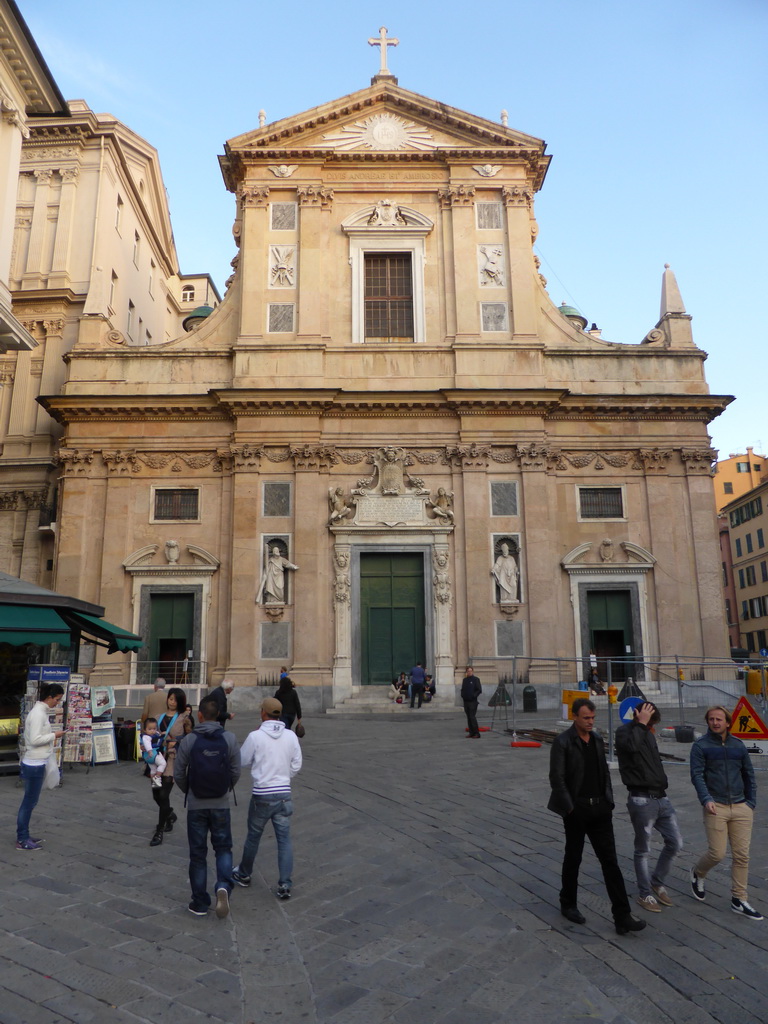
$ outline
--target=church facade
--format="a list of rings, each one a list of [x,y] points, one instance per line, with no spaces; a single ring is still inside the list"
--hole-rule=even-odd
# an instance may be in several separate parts
[[[61,433],[56,455],[59,489],[54,574],[55,589],[104,604],[109,618],[141,634],[148,643],[129,668],[107,667],[117,682],[149,682],[158,665],[189,656],[211,684],[227,676],[246,686],[288,665],[309,707],[329,706],[361,686],[386,683],[420,659],[442,687],[459,681],[469,660],[479,669],[500,657],[723,656],[727,651],[707,425],[730,399],[711,395],[672,271],[663,271],[661,317],[632,344],[606,342],[576,311],[551,302],[532,247],[538,230],[533,207],[550,159],[541,140],[403,89],[384,69],[365,90],[231,139],[220,159],[225,185],[236,197],[234,269],[222,304],[182,336],[141,346],[126,345],[104,314],[84,316],[60,392],[40,399]]]

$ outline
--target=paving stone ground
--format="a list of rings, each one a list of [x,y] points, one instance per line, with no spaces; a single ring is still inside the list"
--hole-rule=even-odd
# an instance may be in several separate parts
[[[467,743],[461,715],[429,709],[429,715],[407,709],[396,718],[321,716],[306,719],[305,766],[294,786],[295,897],[278,903],[274,837],[265,832],[250,889],[235,888],[229,919],[198,918],[188,913],[187,848],[181,800],[174,799],[180,822],[159,849],[148,846],[156,815],[148,784],[134,762],[65,770],[64,786],[43,796],[33,819],[33,834],[46,837],[44,851],[26,854],[14,850],[14,824],[21,793],[13,776],[0,777],[0,805],[6,836],[0,847],[0,1024],[175,1024],[179,1022],[315,1024],[674,1024],[747,1024],[765,1020],[768,995],[768,922],[751,922],[729,912],[728,861],[709,877],[705,904],[688,895],[687,869],[703,847],[701,816],[684,764],[668,768],[686,846],[669,880],[676,907],[650,916],[644,933],[621,937],[615,935],[598,865],[586,851],[580,900],[588,924],[574,927],[559,915],[557,896],[563,845],[561,820],[546,810],[549,749],[513,749],[499,727]],[[768,914],[768,772],[761,772],[750,878],[752,902]],[[623,785],[617,780],[615,825],[621,864],[633,896],[632,846]],[[233,817],[236,860],[244,838],[249,789],[242,784]],[[238,714],[233,724],[240,741],[257,723],[256,714]],[[552,716],[520,715],[517,727],[553,725]],[[688,747],[671,743],[668,749],[685,757]]]

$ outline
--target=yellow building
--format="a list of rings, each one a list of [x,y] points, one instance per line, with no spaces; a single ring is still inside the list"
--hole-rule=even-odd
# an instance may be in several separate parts
[[[628,345],[590,334],[578,312],[552,304],[533,252],[535,193],[542,187],[550,158],[537,138],[403,89],[385,68],[367,88],[228,141],[220,166],[236,201],[234,271],[223,302],[190,332],[153,345],[134,345],[103,311],[81,317],[61,390],[48,386],[41,401],[62,430],[56,458],[60,492],[55,558],[55,587],[100,604],[148,640],[132,667],[132,680],[147,681],[160,664],[189,655],[211,682],[226,676],[246,685],[288,663],[309,707],[328,706],[364,685],[386,682],[421,658],[443,687],[459,679],[467,662],[517,654],[584,658],[610,654],[724,656],[727,652],[707,425],[731,399],[710,395],[680,293],[669,267],[663,273],[661,316]]]
[[[719,460],[715,467],[714,483],[717,511],[722,512],[726,506],[753,489],[768,479],[768,458],[755,454],[753,448],[747,447],[745,454],[731,454],[727,459]]]
[[[768,648],[768,480],[725,506],[723,514],[728,517],[732,567],[739,626],[739,646],[751,652],[758,652]]]

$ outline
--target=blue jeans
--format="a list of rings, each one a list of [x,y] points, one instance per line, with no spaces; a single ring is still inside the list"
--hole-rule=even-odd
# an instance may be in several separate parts
[[[24,795],[17,816],[17,840],[22,842],[30,838],[29,825],[32,813],[38,802],[41,793],[46,771],[46,765],[28,765],[21,762],[20,767],[20,776],[24,783]]]
[[[267,823],[271,818],[277,843],[279,878],[279,885],[290,888],[292,884],[293,853],[290,832],[290,818],[293,812],[293,804],[290,798],[283,800],[265,800],[252,795],[248,816],[248,832],[239,867],[241,873],[248,876],[252,874],[254,861],[257,854],[261,837]]]
[[[669,798],[665,797],[660,799],[629,795],[627,806],[635,834],[634,853],[634,865],[640,897],[652,895],[652,885],[660,886],[664,884],[675,856],[682,850],[683,844],[675,812]],[[653,872],[649,871],[651,836],[654,827],[663,839],[664,844]]]
[[[229,807],[216,809],[187,809],[187,833],[190,853],[189,872],[193,903],[200,909],[211,907],[211,899],[207,889],[207,858],[208,852],[207,837],[210,830],[211,844],[215,855],[216,871],[216,882],[215,889],[225,888],[230,894],[233,886],[232,875],[233,864],[230,813]]]

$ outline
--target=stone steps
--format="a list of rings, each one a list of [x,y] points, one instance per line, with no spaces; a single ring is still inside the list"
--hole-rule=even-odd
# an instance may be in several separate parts
[[[335,707],[326,709],[327,715],[341,715],[370,714],[394,716],[412,713],[407,699],[402,705],[389,699],[389,686],[360,686],[355,688],[352,696],[336,703]],[[423,703],[421,709],[414,708],[414,713],[463,712],[463,708],[456,706],[452,700],[437,696],[428,703]]]

